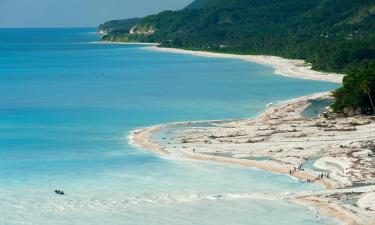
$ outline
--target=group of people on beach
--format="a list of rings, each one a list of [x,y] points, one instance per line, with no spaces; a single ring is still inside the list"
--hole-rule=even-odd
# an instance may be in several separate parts
[[[296,172],[298,171],[296,170],[300,171],[304,171],[304,168],[303,170],[302,165],[300,165],[297,167],[294,166],[293,170],[289,170],[289,174],[291,175]]]
[[[325,178],[329,178],[329,173],[323,174],[325,173],[320,173],[322,174],[319,174],[318,178],[321,179]]]
[[[307,183],[313,183],[318,180],[321,180],[325,178],[330,178],[329,175],[329,173],[323,174],[325,173],[322,173],[318,175],[319,176],[312,180],[311,179],[307,179]]]
[[[317,181],[317,180],[321,180],[325,178],[330,178],[329,175],[329,173],[323,173],[319,174],[315,179],[307,179],[306,182],[309,183],[313,183]],[[297,166],[299,167],[294,167],[293,170],[289,170],[289,174],[291,175],[296,172],[299,171],[304,171],[304,168],[303,170],[302,165]]]

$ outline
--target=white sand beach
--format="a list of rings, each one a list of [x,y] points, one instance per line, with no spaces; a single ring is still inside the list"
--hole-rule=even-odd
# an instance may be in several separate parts
[[[328,189],[322,193],[311,193],[289,199],[297,203],[317,208],[321,214],[336,218],[344,224],[375,224],[374,192],[375,185],[375,117],[356,116],[350,117],[339,117],[327,111],[315,118],[304,118],[301,113],[311,105],[311,100],[331,99],[331,93],[325,92],[302,97],[286,101],[278,105],[273,105],[257,118],[250,119],[219,121],[197,121],[183,122],[159,125],[136,130],[129,137],[132,143],[141,148],[149,150],[166,157],[179,157],[197,160],[212,161],[227,164],[235,164],[293,176],[304,182],[320,183]],[[343,74],[324,73],[315,71],[301,60],[290,60],[272,56],[249,56],[182,50],[153,46],[144,48],[149,50],[209,57],[230,58],[240,59],[274,67],[277,74],[291,77],[342,83]],[[173,128],[169,136],[166,143],[155,138],[155,133]],[[305,163],[314,159],[312,168],[305,167]],[[267,160],[256,160],[263,157]],[[360,185],[360,189],[352,188]],[[347,205],[346,201],[353,203]]]
[[[281,57],[274,56],[260,55],[240,55],[219,53],[199,51],[195,51],[179,49],[171,48],[166,48],[155,46],[150,46],[143,48],[148,50],[181,54],[187,54],[191,55],[204,57],[225,58],[238,59],[256,63],[275,68],[275,73],[284,76],[305,79],[324,81],[332,82],[337,83],[342,83],[343,76],[342,74],[330,73],[321,72],[313,70],[310,64],[308,64],[303,60],[286,59]]]
[[[130,135],[131,140],[139,147],[149,150],[167,157],[179,157],[245,166],[293,176],[303,181],[316,182],[326,186],[330,192],[324,194],[303,196],[293,199],[297,202],[305,204],[318,208],[323,213],[341,220],[345,224],[373,224],[375,216],[374,203],[368,202],[374,190],[375,176],[374,160],[375,152],[375,117],[336,117],[332,114],[327,114],[314,118],[305,118],[301,116],[301,112],[308,107],[311,99],[319,99],[330,98],[330,93],[320,93],[291,100],[270,108],[257,118],[228,121],[208,121],[175,123],[164,125],[159,125],[137,130]],[[153,137],[156,132],[173,127],[173,132],[167,139],[168,143],[162,143]],[[362,199],[360,204],[346,205],[341,202],[346,199]],[[313,168],[305,168],[303,163],[312,158],[316,158]],[[360,191],[353,193],[352,186],[360,186],[365,187]],[[267,157],[268,160],[255,160],[256,157]],[[324,178],[318,178],[321,173],[325,174]],[[199,125],[203,123],[213,126]]]
[[[323,114],[316,118],[305,118],[300,114],[311,104],[311,100],[332,98],[330,93],[319,93],[312,95],[293,99],[271,107],[258,117],[254,119],[231,120],[221,121],[192,121],[158,125],[135,130],[128,137],[130,143],[139,147],[153,152],[162,156],[172,158],[179,157],[196,160],[211,161],[227,164],[235,164],[293,176],[304,182],[315,182],[323,185],[328,189],[320,193],[311,193],[298,196],[298,192],[290,201],[316,208],[323,215],[336,218],[345,225],[364,224],[375,224],[375,208],[374,204],[375,188],[375,129],[375,117],[337,117],[330,113]],[[146,50],[207,57],[238,59],[273,67],[276,74],[296,78],[342,83],[344,75],[314,71],[310,65],[301,60],[292,60],[274,56],[256,55],[239,55],[207,52],[158,47],[156,43],[118,43],[122,44],[147,44]],[[154,134],[170,127],[174,128],[168,143],[163,143],[155,138]],[[314,158],[313,168],[306,168],[303,164]],[[260,157],[266,157],[268,160],[255,160]],[[99,42],[106,44],[118,44],[115,42]],[[202,122],[213,126],[201,126]],[[353,201],[353,204],[346,204],[345,201]],[[177,132],[175,127],[181,127]],[[352,188],[359,185],[361,188]]]

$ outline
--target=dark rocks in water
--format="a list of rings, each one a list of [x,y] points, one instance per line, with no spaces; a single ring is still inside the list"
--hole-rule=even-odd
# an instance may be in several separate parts
[[[55,190],[55,192],[54,190],[55,194],[60,195],[65,195],[64,191],[60,190]]]

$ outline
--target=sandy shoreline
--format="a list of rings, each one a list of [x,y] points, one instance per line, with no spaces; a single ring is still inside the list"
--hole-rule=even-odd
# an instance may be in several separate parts
[[[216,121],[184,122],[160,125],[145,128],[134,131],[130,136],[131,141],[141,148],[149,150],[161,155],[172,158],[179,157],[196,160],[211,161],[227,164],[234,164],[293,176],[304,182],[308,180],[327,186],[327,196],[317,196],[313,193],[293,199],[291,201],[317,208],[321,214],[339,219],[344,224],[373,224],[375,216],[375,210],[353,206],[347,207],[340,202],[347,194],[352,192],[352,187],[355,182],[365,181],[363,190],[350,197],[360,199],[365,194],[374,190],[375,176],[375,168],[370,169],[373,161],[366,161],[366,157],[361,157],[367,150],[360,151],[359,145],[375,139],[375,118],[366,119],[359,117],[354,117],[349,119],[339,118],[327,118],[305,119],[301,118],[301,112],[310,105],[309,100],[329,98],[330,93],[318,93],[310,96],[306,96],[287,101],[277,106],[272,107],[255,119],[249,119],[226,121]],[[318,155],[322,157],[315,162],[315,166],[324,168],[327,163],[336,165],[344,171],[337,171],[336,167],[327,170],[331,178],[316,179],[321,172],[308,168],[301,170],[295,170],[309,158]],[[171,128],[182,127],[179,131],[175,132],[167,144],[162,143],[154,138],[154,133]],[[235,157],[224,157],[216,154],[227,153],[229,148],[230,153],[242,156],[265,156],[271,159],[260,161]],[[330,125],[311,127],[324,122],[335,124],[335,129]],[[203,123],[211,123],[213,127],[199,126]],[[288,138],[289,145],[279,140]],[[350,136],[354,137],[349,141],[342,141]],[[306,128],[311,134],[303,135]],[[353,161],[357,161],[358,166],[354,165]],[[353,152],[361,153],[353,156]],[[357,129],[350,129],[353,125]],[[303,151],[300,146],[304,146]],[[349,152],[352,156],[348,157]]]
[[[344,224],[375,224],[375,204],[366,195],[375,193],[375,170],[373,166],[375,149],[372,149],[375,144],[375,118],[354,117],[348,118],[337,118],[329,113],[314,119],[301,117],[301,113],[310,105],[311,100],[330,99],[330,93],[319,93],[290,100],[269,108],[257,118],[237,120],[184,122],[158,125],[137,130],[131,133],[129,138],[137,147],[152,151],[166,157],[175,157],[239,165],[293,176],[304,182],[312,182],[324,185],[327,189],[325,194],[318,194],[314,193],[289,199],[296,203],[314,207],[323,215],[336,218]],[[185,50],[149,46],[143,48],[147,50],[208,57],[239,59],[264,65],[274,67],[277,74],[290,77],[297,78],[342,83],[343,75],[315,71],[302,60],[290,60],[272,56],[237,55]],[[170,127],[182,129],[171,132],[172,138],[168,137],[168,144],[155,139],[154,134]],[[315,158],[314,168],[305,168],[304,163]],[[353,186],[359,184],[365,187],[361,191],[353,190]],[[350,205],[344,204],[343,200],[363,202]],[[267,160],[256,160],[257,157],[267,157]],[[214,126],[207,127],[200,124],[207,123]]]
[[[297,60],[287,59],[275,56],[259,55],[238,55],[232,54],[218,53],[199,51],[184,50],[180,49],[170,48],[164,48],[156,46],[148,46],[143,49],[162,52],[166,52],[180,54],[186,54],[203,57],[225,58],[232,59],[238,59],[263,65],[268,66],[275,68],[275,73],[279,75],[296,78],[313,80],[333,82],[334,83],[342,83],[343,78],[342,74],[320,72],[311,69],[311,65],[307,64],[302,60]]]
[[[111,44],[134,45],[148,45],[142,49],[147,50],[180,54],[186,54],[203,57],[223,58],[234,59],[238,59],[246,61],[273,67],[275,70],[275,74],[294,78],[314,80],[320,81],[324,81],[336,83],[342,83],[344,74],[329,73],[312,70],[311,65],[307,64],[304,60],[286,59],[281,57],[264,55],[239,55],[233,54],[219,53],[200,51],[185,50],[181,49],[171,48],[158,47],[159,43],[126,42],[97,41],[98,42],[91,42],[94,44]]]

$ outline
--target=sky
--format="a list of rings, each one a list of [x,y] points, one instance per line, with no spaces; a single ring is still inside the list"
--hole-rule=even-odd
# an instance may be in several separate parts
[[[194,0],[0,0],[0,27],[89,27],[95,27],[107,20],[140,17],[156,13],[165,10],[171,10],[180,9]]]

